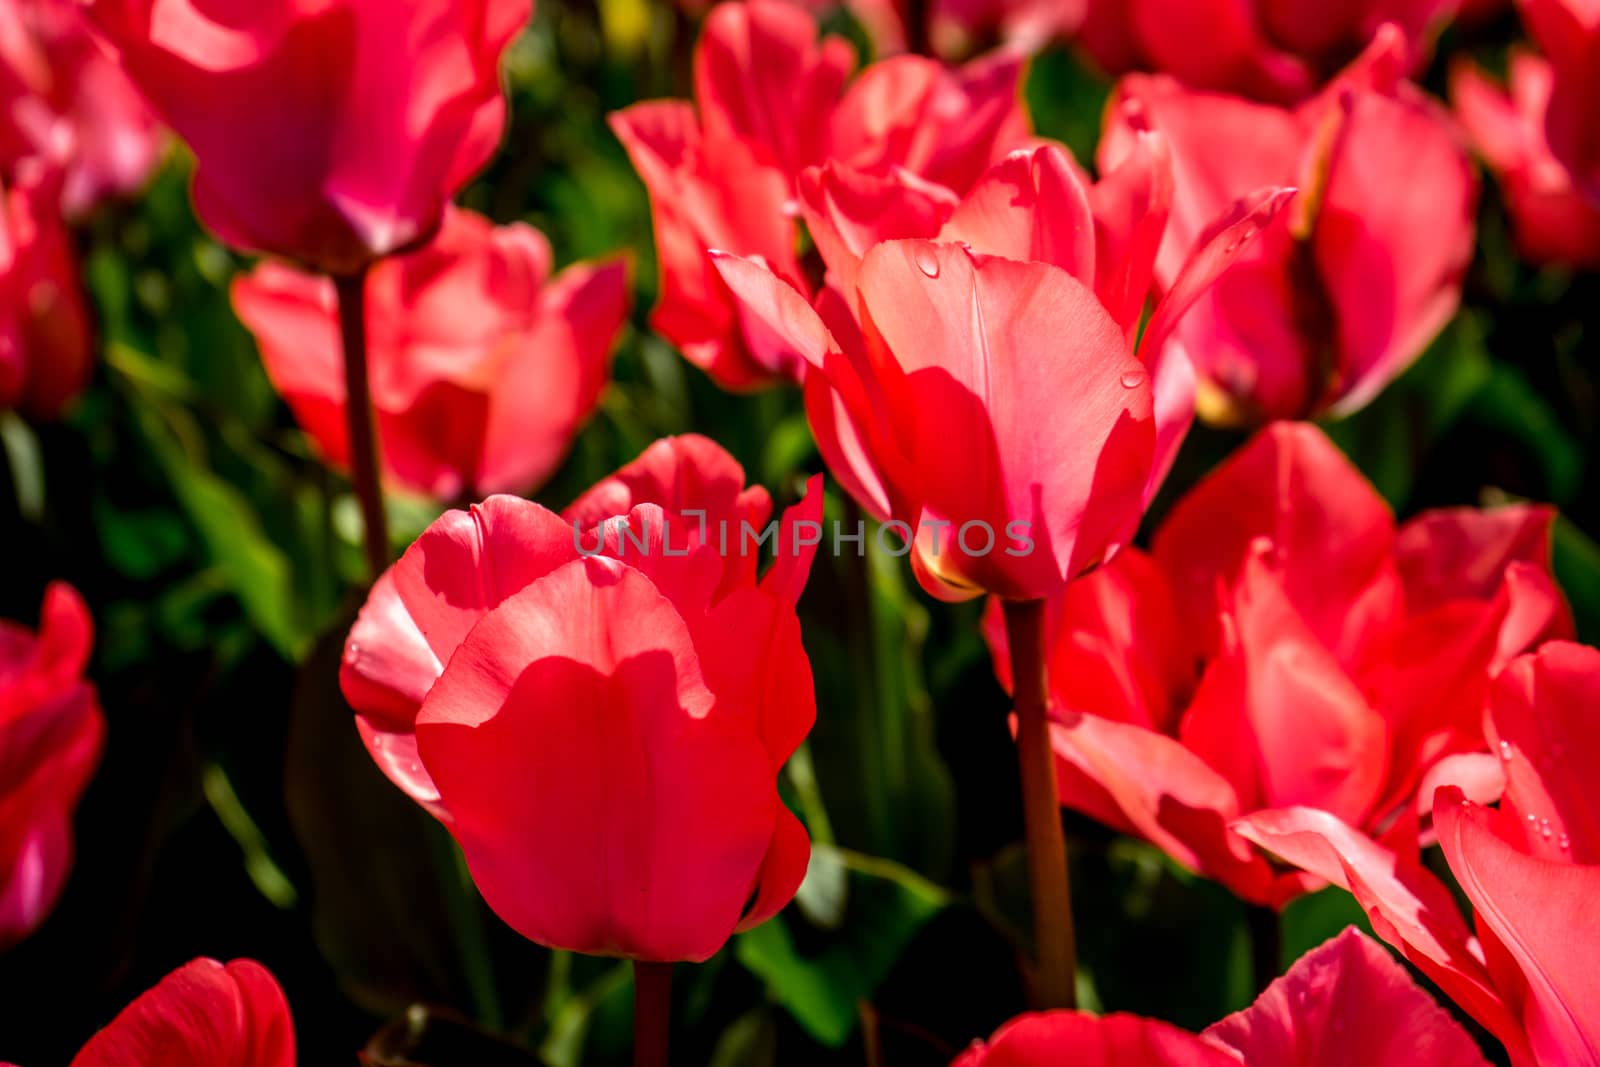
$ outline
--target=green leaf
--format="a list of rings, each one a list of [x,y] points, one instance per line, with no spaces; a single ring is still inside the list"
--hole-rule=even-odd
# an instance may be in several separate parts
[[[892,862],[821,846],[814,850],[825,860],[836,859],[850,871],[850,892],[846,925],[830,934],[784,915],[742,935],[735,941],[738,961],[766,982],[774,998],[818,1041],[833,1048],[845,1044],[857,1024],[859,1002],[870,999],[913,938],[950,900],[944,891],[908,869]],[[820,938],[821,946],[809,947]]]

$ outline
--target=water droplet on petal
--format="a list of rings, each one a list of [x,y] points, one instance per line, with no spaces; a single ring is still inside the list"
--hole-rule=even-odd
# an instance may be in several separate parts
[[[1552,839],[1553,834],[1553,830],[1548,819],[1542,819],[1540,822],[1540,834],[1546,840]]]
[[[1562,833],[1558,841],[1558,846],[1561,850],[1566,851],[1570,849],[1570,838],[1566,833]]]
[[[940,273],[940,264],[936,252],[932,249],[926,246],[917,248],[913,254],[914,261],[923,274],[930,278],[937,278]]]
[[[1499,742],[1499,752],[1502,760],[1508,761],[1511,759],[1513,751],[1511,744],[1503,740]]]
[[[1147,380],[1147,375],[1143,370],[1127,371],[1121,376],[1121,383],[1124,388],[1134,389],[1144,385]]]

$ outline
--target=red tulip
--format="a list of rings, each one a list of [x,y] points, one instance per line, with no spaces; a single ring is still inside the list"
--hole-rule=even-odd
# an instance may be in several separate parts
[[[650,192],[661,272],[660,301],[652,317],[653,326],[726,389],[747,389],[803,377],[803,364],[774,362],[742,334],[730,294],[706,253],[711,247],[759,258],[792,285],[810,291],[795,251],[798,233],[791,211],[795,177],[803,168],[835,158],[882,175],[901,169],[962,191],[994,160],[1026,137],[1026,120],[1018,100],[1021,54],[1001,51],[953,71],[923,57],[897,57],[869,67],[840,95],[855,58],[851,47],[837,36],[819,39],[814,17],[780,0],[720,3],[709,16],[695,57],[696,103],[655,100],[612,114],[610,122]]]
[[[223,6],[201,0],[90,0],[89,14],[127,73],[166,122],[190,145],[198,161],[193,194],[200,218],[230,246],[282,255],[324,273],[349,275],[375,258],[427,241],[439,224],[447,201],[489,160],[501,136],[506,110],[498,71],[500,56],[530,16],[530,0],[272,0]]]
[[[809,307],[803,293],[756,261],[717,253],[722,277],[739,298],[743,334],[772,362],[804,362],[810,424],[832,471],[871,514],[904,525],[918,577],[933,594],[958,599],[986,590],[1019,599],[1046,596],[1127,541],[1193,417],[1192,377],[1179,351],[1160,364],[1142,363],[1133,350],[1171,187],[1162,140],[1152,134],[1128,163],[1092,186],[1058,145],[1014,153],[989,170],[959,203],[947,189],[899,174],[881,178],[835,163],[801,173],[800,207],[834,284]],[[1268,192],[1235,209],[1153,317],[1138,351],[1155,353],[1189,304],[1285,201],[1287,194]]]
[[[701,437],[660,441],[560,516],[518,498],[492,497],[469,512],[449,511],[379,580],[349,637],[341,679],[367,746],[388,777],[440,819],[460,843],[484,900],[523,936],[553,947],[653,961],[705,960],[735,931],[768,919],[794,895],[809,860],[809,838],[778,797],[775,774],[812,726],[815,710],[811,677],[794,610],[821,532],[821,479],[783,519],[776,564],[758,582],[754,542],[743,531],[762,532],[772,505],[763,490],[743,487],[743,472],[725,452]]]
[[[131,193],[141,186],[159,162],[166,137],[143,100],[113,60],[96,45],[76,0],[8,0],[0,5],[0,97],[5,104],[0,116],[0,167],[12,178],[24,160],[37,159],[65,169],[60,206],[69,215],[80,215],[106,196]]]
[[[1175,332],[1200,374],[1200,415],[1217,423],[1251,423],[1357,410],[1417,358],[1455,312],[1473,246],[1477,185],[1471,162],[1443,110],[1399,76],[1402,44],[1397,33],[1381,34],[1367,54],[1317,97],[1291,110],[1183,88],[1170,77],[1129,76],[1116,94],[1134,102],[1171,143],[1175,175],[1173,218],[1157,262],[1157,280],[1169,285],[1218,212],[1235,198],[1265,184],[1294,184],[1306,191],[1199,302]],[[1117,109],[1101,146],[1101,166],[1118,162],[1134,150],[1125,109]]]
[[[30,416],[49,419],[58,416],[84,389],[92,373],[93,353],[89,313],[79,280],[70,236],[58,215],[59,176],[29,165],[15,186],[0,190],[0,409],[18,408]]]
[[[1413,44],[1404,60],[1410,69],[1421,69],[1430,50],[1423,46],[1455,11],[1456,0],[1367,0],[1361,3],[1330,3],[1319,0],[1092,0],[1079,38],[1098,64],[1115,73],[1132,70],[1161,71],[1194,88],[1218,90],[1272,103],[1289,104],[1313,95],[1351,56],[1361,51],[1387,22],[1398,25]]]
[[[1547,60],[1526,52],[1516,52],[1511,56],[1509,97],[1470,63],[1458,63],[1452,70],[1451,93],[1457,115],[1474,140],[1478,150],[1497,177],[1521,254],[1533,262],[1561,264],[1579,268],[1600,267],[1600,202],[1590,202],[1575,186],[1572,175],[1554,156],[1545,132],[1553,85],[1553,72]]]
[[[1048,614],[1054,743],[1062,804],[1141,837],[1252,902],[1281,906],[1316,882],[1276,867],[1236,831],[1237,822],[1301,805],[1322,810],[1378,834],[1395,849],[1416,853],[1436,784],[1455,781],[1490,799],[1501,785],[1478,714],[1491,676],[1520,651],[1571,626],[1549,570],[1550,510],[1532,507],[1429,512],[1396,529],[1386,504],[1319,430],[1305,424],[1277,424],[1262,433],[1179,502],[1156,534],[1152,556],[1129,550],[1052,601]],[[1003,684],[1012,683],[1004,631],[994,606],[985,626]]]
[[[1577,189],[1594,204],[1600,204],[1600,102],[1600,21],[1600,11],[1590,0],[1524,0],[1519,6],[1525,24],[1552,66],[1553,84],[1545,118],[1546,136],[1553,153],[1569,171]]]
[[[543,482],[560,464],[574,436],[596,407],[607,378],[609,353],[628,306],[626,271],[621,260],[573,265],[551,278],[551,251],[543,234],[521,223],[498,228],[477,214],[451,208],[437,238],[424,249],[376,264],[367,281],[369,353],[382,456],[392,480],[441,499],[529,489]],[[339,330],[333,283],[267,262],[234,284],[234,302],[240,316],[256,335],[268,373],[322,453],[339,465],[349,464]]]
[[[46,590],[38,635],[16,624],[0,621],[0,949],[8,948],[32,932],[46,918],[61,893],[73,859],[72,819],[75,808],[99,761],[105,725],[93,687],[83,676],[92,639],[92,623],[82,599],[69,586],[56,582]]]
[[[987,1045],[979,1042],[951,1067],[1051,1067],[1066,1063],[1115,1067],[1224,1067],[1241,1063],[1263,1067],[1466,1067],[1487,1065],[1470,1036],[1413,981],[1408,972],[1377,944],[1351,927],[1298,960],[1285,975],[1274,981],[1250,1007],[1224,1019],[1197,1036],[1157,1021],[1123,1014],[1098,1018],[1070,1011],[1025,1015],[1004,1026]]]
[[[1371,916],[1374,928],[1505,1044],[1515,1065],[1600,1065],[1600,978],[1594,969],[1591,909],[1600,887],[1600,793],[1584,757],[1595,745],[1595,708],[1600,705],[1600,650],[1556,641],[1518,659],[1497,678],[1490,693],[1488,730],[1504,769],[1505,791],[1498,810],[1481,807],[1456,788],[1441,789],[1433,804],[1435,825],[1448,864],[1476,914],[1477,938],[1473,937],[1448,888],[1412,856],[1394,853],[1326,813],[1295,809],[1252,818],[1240,831],[1286,860],[1350,890]]]
[[[1085,19],[1089,0],[933,0],[921,10],[925,17],[920,29],[921,41],[907,39],[915,28],[907,24],[911,6],[903,0],[846,0],[845,5],[870,37],[876,55],[892,55],[910,50],[952,59],[967,55],[985,42],[1002,42],[1031,54],[1038,51],[1050,41],[1074,33]]]
[[[202,957],[175,970],[125,1008],[109,1025],[94,1036],[70,1063],[72,1067],[292,1067],[296,1063],[293,1024],[283,992],[271,973],[253,960],[241,959],[224,964]]]

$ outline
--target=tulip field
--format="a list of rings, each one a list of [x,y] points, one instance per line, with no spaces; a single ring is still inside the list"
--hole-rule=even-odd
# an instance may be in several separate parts
[[[0,0],[0,849],[0,1067],[1488,1067],[1600,1067],[1600,46],[1600,5],[1573,0]]]

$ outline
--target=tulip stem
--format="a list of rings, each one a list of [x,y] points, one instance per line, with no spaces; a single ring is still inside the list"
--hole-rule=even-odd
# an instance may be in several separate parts
[[[1280,975],[1282,944],[1282,928],[1279,914],[1274,908],[1258,905],[1246,905],[1247,926],[1250,940],[1252,968],[1255,990],[1258,996]]]
[[[635,1067],[668,1067],[671,1000],[672,964],[635,960],[633,964],[634,984],[634,1063]]]
[[[1075,942],[1066,851],[1049,729],[1043,600],[1005,601],[1004,614],[1014,682],[1014,699],[1017,718],[1017,741],[1033,909],[1037,964],[1034,987],[1035,1008],[1075,1008]]]
[[[347,432],[352,483],[360,505],[363,520],[365,552],[372,579],[376,579],[390,563],[390,551],[379,469],[378,444],[375,429],[369,376],[366,307],[367,268],[363,267],[355,272],[335,278],[345,376]]]

